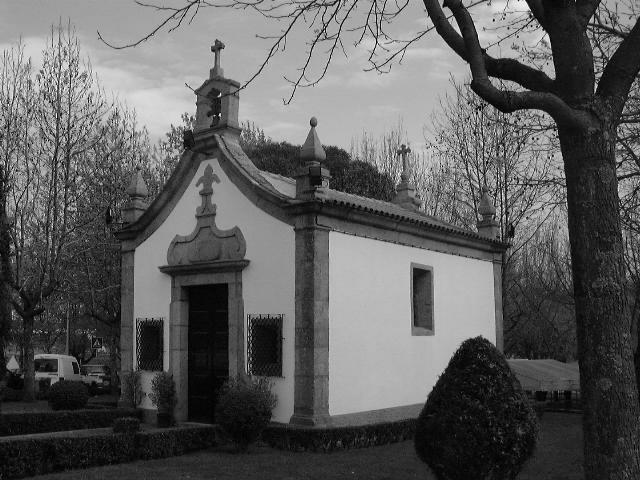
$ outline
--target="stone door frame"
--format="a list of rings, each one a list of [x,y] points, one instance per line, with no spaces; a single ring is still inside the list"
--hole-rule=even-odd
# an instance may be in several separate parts
[[[245,371],[245,338],[244,305],[242,291],[242,270],[249,264],[248,260],[213,262],[202,264],[160,267],[162,272],[172,275],[169,327],[169,371],[173,376],[176,385],[177,401],[174,418],[178,421],[188,421],[188,334],[189,318],[188,288],[193,286],[228,284],[228,333],[229,377],[241,376]]]

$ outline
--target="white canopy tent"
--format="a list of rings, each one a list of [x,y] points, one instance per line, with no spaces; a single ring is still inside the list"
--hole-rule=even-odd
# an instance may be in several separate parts
[[[579,368],[577,362],[571,363],[564,363],[556,360],[548,359],[533,360],[523,359],[511,359],[507,361],[512,370],[522,385],[523,390],[530,391],[580,391],[580,379]]]

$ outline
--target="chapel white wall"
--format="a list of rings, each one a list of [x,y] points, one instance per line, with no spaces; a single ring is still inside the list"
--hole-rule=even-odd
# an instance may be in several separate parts
[[[237,226],[241,229],[247,245],[245,258],[251,262],[242,272],[245,323],[247,314],[284,314],[283,335],[283,378],[275,378],[273,390],[279,399],[272,420],[278,422],[288,422],[293,413],[294,383],[294,355],[295,249],[295,236],[293,227],[269,215],[255,206],[231,181],[219,165],[217,157],[202,162],[182,197],[162,225],[136,249],[134,276],[134,318],[145,317],[164,317],[164,369],[169,369],[169,316],[171,296],[171,277],[159,271],[158,267],[167,264],[167,250],[175,235],[189,235],[196,225],[195,210],[201,203],[200,188],[195,186],[208,163],[221,181],[213,184],[214,193],[211,201],[217,205],[216,224],[221,231]],[[154,372],[143,372],[142,386],[148,393]],[[142,408],[153,408],[149,398],[145,397]],[[134,335],[134,365],[136,348]],[[242,353],[246,356],[246,347]]]
[[[329,414],[336,415],[423,403],[457,347],[467,338],[481,335],[495,343],[495,324],[493,266],[490,262],[363,238],[332,231],[329,236],[329,318]],[[433,267],[435,336],[412,336],[410,271],[411,262]]]

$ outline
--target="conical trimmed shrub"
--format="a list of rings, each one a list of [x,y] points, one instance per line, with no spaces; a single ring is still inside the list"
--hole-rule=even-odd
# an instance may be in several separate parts
[[[417,422],[415,438],[415,448],[418,455],[431,469],[439,480],[514,480],[534,450],[538,431],[538,420],[516,377],[511,371],[503,355],[487,340],[480,336],[464,341],[452,358],[431,392]]]

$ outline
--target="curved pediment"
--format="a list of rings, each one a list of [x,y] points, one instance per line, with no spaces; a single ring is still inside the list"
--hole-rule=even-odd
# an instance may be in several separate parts
[[[224,231],[218,229],[213,221],[208,225],[198,225],[194,231],[189,236],[176,236],[171,243],[167,255],[168,266],[185,265],[206,262],[236,260],[243,260],[246,250],[246,243],[242,233],[238,227]]]
[[[169,246],[167,254],[168,267],[195,265],[199,264],[243,260],[246,252],[246,243],[243,235],[238,226],[228,230],[220,230],[215,223],[216,212],[217,206],[211,202],[211,198],[214,192],[212,184],[221,182],[210,165],[206,166],[203,176],[197,181],[196,186],[202,186],[200,191],[201,205],[197,207],[195,215],[197,222],[195,227],[191,234],[185,236],[176,235]]]

